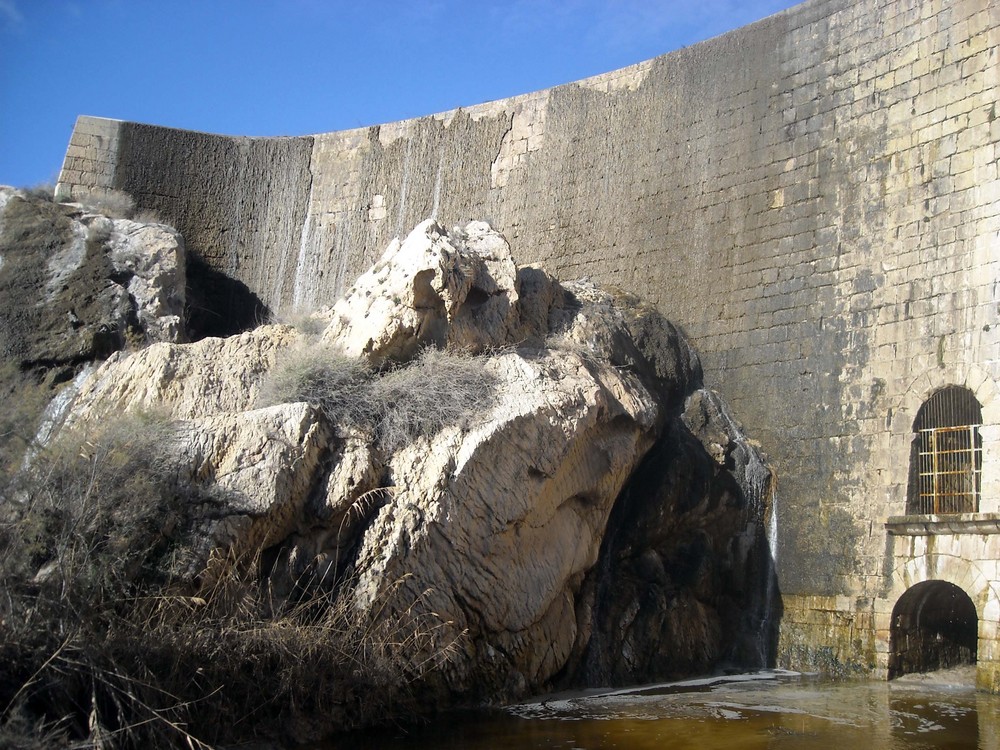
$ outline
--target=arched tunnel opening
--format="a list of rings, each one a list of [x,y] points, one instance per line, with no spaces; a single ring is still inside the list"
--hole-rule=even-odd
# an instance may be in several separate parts
[[[945,581],[933,580],[914,585],[900,597],[893,609],[890,636],[889,680],[910,673],[920,673],[977,663],[978,617],[974,603],[961,588]]]

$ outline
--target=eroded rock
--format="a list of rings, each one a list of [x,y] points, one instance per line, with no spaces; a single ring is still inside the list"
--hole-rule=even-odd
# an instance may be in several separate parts
[[[450,347],[477,352],[546,333],[548,306],[544,303],[550,289],[531,289],[535,299],[522,305],[519,287],[520,276],[505,238],[483,222],[471,222],[464,230],[450,235],[432,219],[419,225],[403,242],[393,241],[373,268],[366,272],[334,307],[334,319],[322,338],[341,347],[347,354],[367,357],[375,366],[387,361],[406,362],[422,346]],[[531,279],[535,287],[556,284],[540,272]]]
[[[562,286],[540,268],[516,266],[504,238],[480,222],[452,234],[427,221],[385,254],[333,308],[332,320],[318,338],[286,326],[265,326],[237,336],[188,344],[155,344],[137,353],[114,355],[82,385],[69,420],[104,419],[122,410],[158,410],[184,422],[183,459],[196,482],[216,488],[221,499],[192,552],[189,577],[213,578],[212,565],[239,555],[258,554],[277,598],[319,588],[351,604],[361,621],[382,618],[433,620],[436,638],[421,640],[421,649],[452,647],[452,657],[433,679],[444,695],[509,699],[550,686],[650,679],[741,657],[725,645],[761,625],[763,609],[743,574],[748,565],[764,566],[760,550],[770,474],[717,397],[702,389],[699,360],[681,333],[649,306],[582,281]],[[357,399],[390,392],[364,385],[388,378],[426,346],[477,352],[476,363],[495,394],[473,417],[391,441],[379,440],[377,423],[334,423],[332,413],[303,402],[260,409],[256,397],[268,372],[289,364],[295,351],[348,353],[373,365],[351,376]],[[409,655],[416,664],[435,656],[418,649]],[[380,414],[392,404],[355,411]]]
[[[282,352],[303,340],[303,336],[289,326],[263,326],[252,331],[227,338],[209,338],[186,345],[159,343],[134,353],[118,353],[109,358],[82,386],[74,404],[71,420],[101,419],[122,412],[141,410],[157,410],[174,419],[192,419],[251,410],[255,407],[262,376],[272,368]]]
[[[184,309],[186,274],[183,240],[177,231],[165,225],[144,223],[128,220],[113,220],[108,242],[115,278],[125,285],[133,305],[138,324],[149,342],[178,342],[184,340]]]
[[[181,235],[167,226],[111,218],[90,212],[81,205],[56,203],[5,188],[0,205],[0,356],[21,368],[52,371],[57,380],[67,380],[81,364],[106,357],[130,343],[137,345],[158,341],[184,341],[183,321],[185,294],[185,253]]]
[[[454,638],[463,632],[471,647],[468,661],[455,665],[452,684],[468,691],[501,675],[503,692],[542,684],[562,667],[576,637],[574,599],[583,576],[596,562],[606,521],[621,488],[654,439],[659,406],[635,376],[604,364],[586,363],[577,353],[544,351],[529,357],[512,352],[488,358],[486,365],[500,376],[500,402],[479,426],[464,434],[448,430],[429,443],[417,443],[393,457],[394,495],[365,529],[356,561],[358,580],[352,595],[360,608],[381,607],[398,613],[419,602],[448,622]]]
[[[210,584],[219,569],[233,559],[255,555],[292,535],[305,517],[304,507],[327,451],[330,439],[329,430],[308,404],[298,403],[236,413],[225,413],[186,421],[179,425],[183,436],[179,444],[179,464],[189,472],[190,479],[200,486],[214,486],[215,508],[202,521],[186,572],[189,579],[199,578],[202,585]]]

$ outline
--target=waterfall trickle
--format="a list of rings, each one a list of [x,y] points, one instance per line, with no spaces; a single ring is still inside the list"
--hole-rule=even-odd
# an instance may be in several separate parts
[[[763,605],[763,611],[758,635],[761,657],[762,666],[770,666],[770,650],[769,646],[772,629],[775,625],[774,616],[777,604],[775,599],[776,595],[778,547],[778,515],[776,482],[772,474],[770,486],[770,505],[766,536],[768,545],[769,557],[765,574],[765,589]]]
[[[720,409],[731,429],[730,439],[736,441],[737,445],[733,452],[736,456],[736,467],[742,467],[742,472],[734,472],[740,485],[747,503],[747,518],[748,530],[757,538],[752,546],[758,559],[750,566],[756,573],[756,580],[747,584],[759,592],[758,610],[753,617],[756,622],[756,647],[760,667],[772,666],[774,614],[776,602],[777,520],[775,477],[759,452],[747,441],[740,428],[733,422],[724,409]]]
[[[717,462],[725,466],[738,487],[743,501],[744,526],[738,537],[735,565],[744,571],[742,585],[746,599],[743,614],[743,632],[747,640],[742,657],[736,657],[746,667],[766,667],[772,665],[775,642],[776,610],[779,606],[775,570],[777,551],[777,527],[775,478],[764,457],[732,417],[722,399],[712,391],[703,389],[695,392],[689,399],[684,420]]]
[[[771,499],[771,513],[768,526],[768,537],[769,547],[772,563],[776,570],[778,559],[778,525],[777,502],[777,491],[776,486],[772,486]]]

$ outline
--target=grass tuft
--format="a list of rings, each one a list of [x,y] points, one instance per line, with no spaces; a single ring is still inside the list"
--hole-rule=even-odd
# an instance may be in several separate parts
[[[95,213],[99,213],[113,219],[131,219],[135,214],[136,208],[134,199],[128,194],[121,191],[110,189],[94,188],[78,198],[78,202]]]
[[[370,410],[367,396],[374,373],[363,360],[348,356],[332,347],[307,345],[292,350],[282,359],[279,366],[273,369],[262,385],[258,401],[261,406],[304,401],[320,409],[331,422],[351,427],[363,427],[370,423]]]
[[[449,624],[422,613],[419,601],[406,613],[362,615],[334,587],[303,579],[293,599],[276,599],[258,555],[235,561],[206,591],[179,577],[177,561],[185,558],[201,522],[218,514],[218,497],[190,483],[170,457],[177,426],[154,415],[142,415],[104,424],[100,430],[65,432],[33,456],[31,464],[0,488],[0,747],[201,748],[268,736],[312,741],[335,729],[364,725],[407,713],[428,697],[415,685],[448,659],[455,644]]]
[[[50,182],[45,182],[21,189],[26,198],[53,202],[55,193],[55,185]]]
[[[366,431],[383,451],[391,453],[421,437],[430,437],[449,425],[467,428],[495,403],[498,381],[484,366],[485,359],[468,353],[425,348],[411,362],[380,372],[373,371],[362,359],[349,357],[333,348],[312,346],[294,350],[270,374],[262,386],[259,402],[262,406],[299,401],[305,401],[319,408],[332,423]]]
[[[390,370],[372,383],[368,397],[375,416],[375,432],[379,445],[390,454],[420,437],[428,437],[451,425],[466,429],[491,408],[496,398],[497,378],[483,366],[484,359],[467,353],[426,348],[410,364]]]

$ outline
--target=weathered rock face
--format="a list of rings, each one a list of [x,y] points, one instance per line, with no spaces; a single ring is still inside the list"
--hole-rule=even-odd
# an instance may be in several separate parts
[[[258,329],[227,338],[209,338],[186,345],[159,343],[137,352],[115,354],[90,378],[83,383],[75,402],[71,420],[107,418],[121,411],[140,410],[160,410],[171,418],[189,420],[229,413],[245,412],[254,408],[261,380],[265,373],[274,366],[281,353],[305,338],[295,330],[286,326],[265,326]]]
[[[308,404],[295,403],[237,413],[220,414],[182,423],[187,429],[180,443],[180,465],[188,468],[191,480],[217,488],[222,511],[204,521],[186,574],[205,585],[213,579],[216,570],[212,563],[212,553],[223,550],[236,557],[252,554],[282,542],[305,516],[305,505],[327,450],[330,437],[329,430]]]
[[[599,564],[582,586],[581,607],[587,633],[560,679],[565,684],[639,684],[652,680],[709,672],[721,666],[760,667],[773,663],[777,621],[773,564],[763,527],[770,505],[772,476],[756,447],[747,440],[716,393],[698,388],[686,400],[686,410],[680,419],[672,420],[629,481],[610,517]]]
[[[417,227],[402,243],[395,239],[375,266],[364,274],[334,307],[334,320],[324,333],[324,340],[337,345],[350,355],[367,357],[374,363],[409,360],[419,348],[428,345],[466,349],[474,352],[535,339],[548,333],[548,313],[557,284],[537,269],[525,269],[525,273],[538,275],[527,304],[520,304],[521,280],[505,239],[483,222],[473,222],[453,237],[430,219]]]
[[[79,364],[106,357],[124,346],[127,339],[140,343],[183,340],[183,321],[185,294],[185,262],[183,240],[169,227],[88,213],[81,204],[62,204],[28,196],[11,188],[0,188],[0,356],[23,369],[40,368],[53,371],[57,380],[68,379]]]
[[[242,335],[185,345],[155,344],[140,352],[113,356],[81,387],[69,420],[104,419],[120,410],[153,409],[185,421],[180,452],[193,480],[218,489],[218,501],[189,560],[189,583],[212,579],[211,566],[231,553],[260,552],[277,596],[312,587],[330,588],[364,615],[416,612],[434,620],[437,648],[451,645],[455,652],[437,685],[462,697],[512,697],[553,685],[632,680],[712,667],[720,658],[747,659],[726,646],[760,625],[764,615],[743,577],[749,565],[759,565],[768,475],[756,451],[744,440],[716,396],[700,389],[700,365],[681,334],[653,310],[584,282],[562,286],[538,268],[516,268],[506,241],[481,222],[451,234],[427,221],[401,243],[397,242],[334,308],[332,321],[317,341],[286,326],[265,326]],[[473,418],[395,444],[377,440],[377,426],[331,422],[329,413],[300,402],[258,409],[260,381],[297,351],[334,347],[376,365],[407,363],[423,345],[478,351],[475,362],[494,394]],[[373,384],[392,375],[369,371]]]
[[[482,424],[465,434],[441,434],[428,445],[417,442],[391,459],[392,501],[378,510],[360,536],[353,595],[359,607],[386,606],[400,612],[417,602],[449,621],[452,634],[466,633],[467,649],[450,678],[465,689],[502,678],[505,682],[491,685],[492,691],[519,693],[545,682],[562,667],[576,639],[575,599],[584,574],[596,563],[608,514],[631,471],[654,440],[658,404],[634,376],[604,364],[588,364],[576,353],[555,351],[526,356],[513,352],[489,358],[488,366],[500,377],[502,398]],[[386,596],[387,583],[402,581]]]

